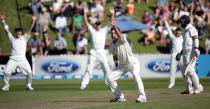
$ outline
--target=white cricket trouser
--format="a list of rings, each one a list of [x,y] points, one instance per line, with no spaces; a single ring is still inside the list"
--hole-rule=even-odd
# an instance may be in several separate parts
[[[174,84],[175,84],[175,77],[177,70],[177,66],[179,66],[181,68],[183,64],[182,63],[182,57],[180,61],[177,61],[176,58],[176,54],[177,56],[178,52],[173,52],[171,56],[171,62],[169,76],[169,83]]]
[[[86,71],[84,75],[83,76],[82,82],[81,85],[84,86],[88,85],[90,80],[91,75],[94,68],[98,61],[102,66],[102,69],[105,76],[105,83],[108,84],[106,80],[107,75],[109,74],[110,70],[108,63],[107,57],[104,49],[100,50],[91,50],[90,53],[88,62]]]
[[[144,86],[140,76],[140,66],[138,61],[136,61],[133,65],[125,66],[119,65],[113,72],[109,74],[107,80],[111,89],[114,94],[114,96],[119,98],[124,97],[124,95],[121,91],[116,81],[124,74],[128,72],[130,72],[133,76],[135,80],[138,91],[138,96],[144,96],[146,98],[145,92],[144,90]]]
[[[9,86],[9,80],[12,73],[15,72],[16,68],[19,67],[21,71],[25,76],[26,74],[26,78],[27,82],[26,85],[31,85],[32,83],[32,72],[29,62],[26,60],[17,61],[12,59],[8,59],[10,60],[8,61],[4,72],[4,84]]]
[[[184,79],[186,84],[185,83],[185,87],[186,91],[188,91],[192,90],[192,83],[194,86],[195,91],[196,89],[198,90],[200,89],[199,84],[200,86],[199,79],[199,78],[196,72],[195,68],[196,60],[190,65],[190,66]],[[192,58],[192,51],[184,51],[183,54],[183,65],[184,63],[183,68],[184,72],[188,64]]]

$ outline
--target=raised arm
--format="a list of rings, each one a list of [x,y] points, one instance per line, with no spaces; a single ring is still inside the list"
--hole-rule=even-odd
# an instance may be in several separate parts
[[[166,19],[164,22],[164,23],[169,34],[169,37],[172,38],[174,37],[174,35],[171,29],[170,28],[169,24],[168,23]]]
[[[84,8],[84,21],[85,25],[88,25],[89,24],[87,16],[88,10],[88,8]]]
[[[0,16],[0,18],[2,23],[4,27],[4,29],[7,33],[8,35],[10,33],[8,25],[5,23],[5,17],[2,13]]]
[[[123,37],[119,29],[116,25],[116,22],[114,17],[112,17],[110,23],[110,24],[115,32],[118,38],[119,39],[123,39]]]
[[[30,25],[28,30],[27,33],[30,34],[36,22],[37,18],[37,17],[38,16],[34,15],[33,14],[32,19],[31,25]]]

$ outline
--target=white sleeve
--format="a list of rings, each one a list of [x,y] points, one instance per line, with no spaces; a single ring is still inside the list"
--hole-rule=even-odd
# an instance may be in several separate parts
[[[29,33],[25,33],[24,36],[25,40],[28,41],[30,39],[31,35]]]
[[[108,33],[110,31],[111,27],[108,25],[104,27],[105,31],[105,33]]]
[[[170,38],[173,38],[174,36],[173,32],[172,31],[169,26],[168,22],[166,21],[164,22],[167,30]]]
[[[10,31],[9,32],[9,27],[8,26],[3,19],[2,22],[5,30],[7,33],[8,37],[10,41],[14,38]]]
[[[198,37],[198,32],[196,28],[191,28],[190,30],[189,28],[190,36],[190,37],[195,36],[196,36],[197,39]]]
[[[88,30],[89,30],[91,34],[92,32],[93,34],[94,30],[93,26],[88,23],[87,26],[88,26]]]

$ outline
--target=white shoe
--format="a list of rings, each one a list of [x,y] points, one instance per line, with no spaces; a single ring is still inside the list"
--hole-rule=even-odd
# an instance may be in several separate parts
[[[146,99],[146,97],[145,96],[141,96],[137,98],[136,101],[137,102],[147,102]]]
[[[199,88],[200,92],[204,92],[202,91],[204,90],[202,84],[199,84]]]
[[[195,91],[194,89],[194,94],[200,94],[201,92],[201,91],[196,89]]]
[[[2,91],[9,91],[9,85],[5,85],[2,87]]]
[[[111,98],[110,102],[125,102],[127,100],[123,97],[124,98],[120,97],[116,97],[112,99]]]
[[[81,85],[80,90],[85,90],[86,89],[86,85]]]
[[[199,93],[203,92],[203,87],[200,83],[199,85],[199,89],[195,89],[194,92],[194,94],[201,94]]]
[[[171,82],[168,87],[169,88],[173,88],[174,86],[173,82],[172,84]]]
[[[32,91],[35,89],[30,85],[27,85],[26,88],[27,90]]]

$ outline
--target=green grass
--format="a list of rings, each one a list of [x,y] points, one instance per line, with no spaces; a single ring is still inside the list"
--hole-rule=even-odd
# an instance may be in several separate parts
[[[80,83],[81,81],[77,79],[75,80],[34,80],[33,83],[34,91],[25,91],[24,80],[11,80],[11,87],[9,92],[0,92],[0,109],[61,109],[113,109],[165,109],[185,109],[183,108],[192,109],[208,109],[210,105],[210,78],[202,78],[201,81],[204,87],[204,93],[197,95],[183,95],[179,94],[183,89],[183,81],[177,78],[176,85],[172,90],[167,88],[168,83],[168,79],[158,78],[160,79],[143,79],[144,84],[148,102],[146,103],[134,103],[137,96],[137,93],[134,80],[129,79],[125,79],[119,80],[119,85],[126,97],[128,101],[121,103],[110,103],[109,100],[113,96],[110,90],[104,85],[104,80],[98,79],[91,80],[91,82],[86,91],[79,91]]]

